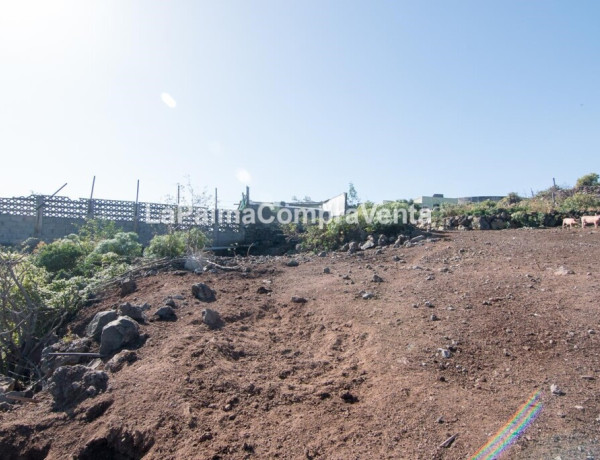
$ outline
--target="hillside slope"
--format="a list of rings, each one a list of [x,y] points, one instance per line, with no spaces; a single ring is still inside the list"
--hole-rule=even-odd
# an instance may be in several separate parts
[[[109,376],[109,390],[66,411],[51,411],[51,398],[45,391],[36,396],[40,404],[26,404],[0,415],[0,450],[3,458],[162,458],[308,458],[346,459],[387,458],[465,459],[476,452],[535,390],[542,390],[542,412],[504,458],[592,458],[600,455],[599,430],[600,317],[598,313],[600,233],[594,230],[551,230],[448,233],[436,241],[409,248],[370,250],[356,254],[332,253],[325,257],[299,254],[297,268],[284,265],[288,258],[253,258],[240,262],[251,268],[249,272],[191,273],[163,273],[138,279],[138,291],[122,299],[116,293],[80,313],[71,329],[80,334],[96,312],[116,307],[120,302],[150,303],[154,310],[176,295],[176,322],[154,321],[140,327],[150,338],[136,350],[138,360]],[[217,292],[217,301],[207,305],[221,314],[225,326],[211,331],[202,321],[202,309],[207,307],[192,296],[191,285],[203,281]],[[554,273],[561,265],[575,272],[564,276]],[[565,395],[551,395],[550,384],[557,384]],[[457,435],[450,447],[439,447],[451,435]],[[291,302],[292,296],[303,297],[306,303]],[[444,358],[441,350],[450,350],[450,357]],[[372,281],[375,273],[384,281]],[[363,299],[366,290],[374,297]]]

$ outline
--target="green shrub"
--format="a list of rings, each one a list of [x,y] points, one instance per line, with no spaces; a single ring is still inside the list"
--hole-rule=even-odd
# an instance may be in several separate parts
[[[200,251],[206,247],[209,241],[207,235],[198,228],[193,228],[184,233],[183,231],[187,250],[190,253],[196,253]]]
[[[518,195],[518,194],[514,192],[510,192],[507,196],[503,198],[498,202],[498,206],[505,207],[509,207],[513,205],[515,205],[523,201],[523,198]]]
[[[67,279],[55,279],[50,283],[41,289],[47,305],[65,312],[75,312],[81,304],[82,298],[82,292],[87,285],[87,280],[83,277],[78,276]]]
[[[600,208],[600,200],[596,197],[592,195],[585,194],[577,193],[565,199],[560,206],[560,211],[567,213],[594,211]]]
[[[577,188],[587,186],[595,186],[599,185],[599,180],[600,176],[596,173],[591,173],[581,177],[577,180],[576,185]]]
[[[105,239],[97,243],[97,244],[93,252],[97,254],[102,254],[113,253],[130,260],[141,255],[142,251],[142,246],[138,241],[138,235],[133,232],[120,232],[115,234],[113,238],[109,239]]]
[[[121,231],[116,225],[114,221],[98,219],[88,219],[83,226],[80,227],[78,231],[79,236],[82,241],[88,241],[97,242],[106,239],[110,239],[115,237],[115,235]]]
[[[406,230],[410,225],[404,223],[404,214],[406,214],[406,220],[410,220],[410,205],[404,201],[395,201],[376,206],[368,201],[347,215],[342,217],[334,218],[327,223],[317,222],[311,224],[282,226],[283,230],[289,240],[299,240],[302,250],[334,250],[351,241],[362,241],[370,234],[376,235],[383,234],[389,237],[395,237]],[[418,217],[415,210],[414,218]]]
[[[179,257],[185,254],[185,248],[186,250],[185,242],[180,233],[174,233],[163,235],[157,235],[153,237],[145,251],[145,256],[150,257]]]
[[[208,242],[208,237],[199,229],[195,228],[188,231],[176,231],[172,233],[164,235],[155,235],[146,249],[144,255],[148,257],[180,257],[186,254],[196,253],[204,248]]]
[[[544,226],[549,219],[548,218],[549,214],[542,212],[530,212],[522,210],[518,210],[511,214],[511,220],[514,225],[518,227],[539,227]]]
[[[36,380],[41,376],[36,363],[39,359],[39,351],[47,344],[50,337],[79,303],[77,289],[73,283],[73,290],[66,286],[74,281],[49,281],[50,277],[45,269],[32,263],[32,257],[0,251],[0,331],[4,331],[0,336],[0,374],[14,375],[23,380]],[[56,250],[56,245],[52,250]]]
[[[76,235],[72,235],[48,244],[40,245],[35,254],[35,262],[39,267],[43,267],[49,272],[55,274],[61,271],[67,274],[74,274],[78,265],[89,251],[89,246],[82,243]]]

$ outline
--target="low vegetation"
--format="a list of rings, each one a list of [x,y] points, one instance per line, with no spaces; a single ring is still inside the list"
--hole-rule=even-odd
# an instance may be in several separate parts
[[[283,230],[289,241],[296,242],[301,250],[334,250],[351,241],[362,241],[369,235],[384,235],[393,239],[399,234],[406,232],[410,226],[408,222],[411,210],[411,202],[401,200],[377,205],[371,202],[364,203],[356,208],[354,213],[341,217],[334,218],[327,222],[318,220],[311,222],[284,225]]]
[[[174,231],[167,235],[155,236],[144,252],[136,233],[120,231],[113,223],[91,220],[76,233],[47,244],[34,239],[24,241],[21,250],[0,248],[0,373],[24,382],[40,379],[38,364],[40,351],[92,295],[98,287],[107,281],[124,274],[149,258],[166,257],[179,257],[201,251],[209,240],[198,228],[187,231]]]
[[[441,226],[446,218],[465,216],[484,217],[492,218],[500,215],[507,221],[507,227],[536,227],[560,225],[563,218],[571,217],[578,218],[586,214],[594,214],[600,212],[600,186],[598,182],[599,174],[592,173],[578,178],[575,188],[562,188],[556,186],[539,192],[531,198],[520,197],[517,193],[511,193],[498,202],[488,200],[483,202],[454,205],[446,203],[432,213],[432,222],[434,226]]]

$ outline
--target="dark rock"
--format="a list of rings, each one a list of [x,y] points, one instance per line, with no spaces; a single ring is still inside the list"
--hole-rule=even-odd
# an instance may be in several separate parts
[[[398,235],[398,236],[394,244],[394,248],[398,248],[402,246],[407,240],[407,237],[403,235]]]
[[[551,390],[551,394],[558,396],[564,396],[565,394],[566,393],[555,384],[551,384],[550,389]]]
[[[359,401],[358,397],[352,394],[348,391],[345,391],[340,394],[341,399],[345,402],[348,403],[352,404],[357,402]]]
[[[177,319],[177,316],[174,310],[171,306],[166,305],[164,306],[159,308],[154,314],[154,316],[156,316],[158,320],[167,321],[173,321]]]
[[[93,338],[94,340],[99,341],[101,336],[103,327],[107,324],[117,319],[118,315],[115,311],[110,310],[97,313],[92,320],[88,325],[86,329],[86,335]]]
[[[136,291],[137,289],[137,285],[135,281],[131,279],[126,279],[120,282],[120,293],[122,297],[130,294]]]
[[[372,240],[367,240],[360,248],[362,249],[360,250],[365,250],[373,248],[376,246],[375,242]]]
[[[202,318],[204,323],[212,329],[220,328],[224,324],[218,312],[214,310],[210,309],[204,309],[202,312]]]
[[[489,220],[485,217],[481,216],[482,217],[474,217],[473,220],[473,225],[472,223],[473,228],[481,230],[490,230],[490,224]]]
[[[257,293],[260,294],[267,294],[272,292],[273,291],[263,286],[261,286],[257,289]]]
[[[41,371],[47,376],[60,366],[79,364],[90,359],[83,356],[67,356],[69,355],[57,356],[51,355],[51,353],[63,352],[76,353],[85,353],[89,352],[92,344],[92,339],[87,337],[85,338],[78,338],[67,341],[63,340],[43,349],[40,365]]]
[[[380,283],[384,281],[379,275],[375,274],[374,274],[372,278],[372,282]]]
[[[318,256],[321,257],[327,257],[327,252],[325,251],[323,251],[319,253]]]
[[[490,227],[492,230],[496,230],[505,229],[508,227],[508,222],[500,218],[494,218],[490,223]]]
[[[425,239],[426,238],[425,235],[419,235],[415,237],[410,239],[410,242],[414,244],[414,243],[419,242]]]
[[[166,300],[165,305],[173,308],[177,308],[177,305],[174,299],[172,298],[170,298]]]
[[[123,350],[117,354],[107,362],[105,366],[105,370],[115,373],[121,370],[125,364],[130,364],[137,361],[138,357],[136,352],[131,350]]]
[[[216,301],[216,295],[215,291],[210,288],[210,287],[203,283],[197,283],[192,286],[192,293],[194,297],[203,302],[212,302]]]
[[[294,259],[291,259],[285,263],[286,266],[291,267],[295,267],[299,266],[299,264],[298,260]]]
[[[378,239],[377,244],[380,246],[384,246],[388,245],[388,239],[385,235],[381,234]]]
[[[49,381],[48,389],[54,400],[54,409],[59,409],[66,405],[76,404],[89,397],[97,394],[107,389],[108,381],[108,375],[102,371],[92,370],[85,366],[81,365],[65,366],[57,368]]]
[[[296,296],[292,296],[291,301],[294,303],[300,303],[302,304],[307,302],[307,299],[303,297]]]
[[[203,261],[201,259],[194,257],[187,257],[185,260],[184,264],[184,268],[185,270],[193,272],[197,271],[201,271],[204,267]]]
[[[330,274],[331,272],[330,268],[328,267],[324,267],[323,272],[325,274]]]
[[[131,318],[140,323],[146,323],[146,317],[143,309],[141,306],[131,305],[128,301],[127,303],[121,304],[118,309],[119,316],[127,316]]]
[[[125,316],[122,316],[109,323],[103,328],[101,337],[100,354],[105,355],[106,356],[119,349],[123,346],[135,342],[139,337],[139,327],[137,322],[130,318]]]
[[[85,413],[85,420],[89,423],[103,415],[112,405],[114,401],[113,399],[109,399],[98,402],[88,408]]]
[[[360,247],[358,243],[354,241],[353,241],[349,243],[348,248],[348,253],[352,254],[356,252],[360,249]]]

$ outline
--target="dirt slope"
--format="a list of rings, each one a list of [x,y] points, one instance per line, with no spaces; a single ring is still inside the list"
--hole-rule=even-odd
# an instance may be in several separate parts
[[[150,338],[137,352],[139,360],[110,376],[110,390],[66,412],[51,412],[49,395],[39,393],[40,405],[29,404],[0,415],[0,457],[5,458],[191,458],[464,459],[475,453],[537,388],[542,390],[543,412],[502,458],[599,458],[600,400],[600,343],[599,288],[600,233],[593,230],[549,230],[450,233],[418,247],[366,251],[358,254],[333,253],[325,257],[298,255],[299,267],[285,267],[286,258],[258,258],[244,262],[252,268],[249,273],[160,274],[138,280],[138,291],[122,300],[115,295],[81,313],[73,328],[79,332],[95,313],[127,301],[160,307],[168,296],[179,295],[176,322],[151,322],[141,328]],[[202,281],[217,291],[217,301],[209,305],[220,312],[226,324],[221,330],[209,330],[201,321],[204,305],[191,296],[191,284]],[[557,384],[566,394],[558,397],[550,393],[550,384]],[[566,276],[554,274],[561,265],[575,272]],[[449,448],[439,447],[449,436],[458,435]],[[292,295],[304,297],[307,303],[291,303]],[[360,291],[371,291],[375,296],[365,301]],[[443,358],[439,349],[450,349],[451,357]],[[256,293],[262,285],[273,292],[265,294]],[[384,282],[372,282],[376,273]]]

